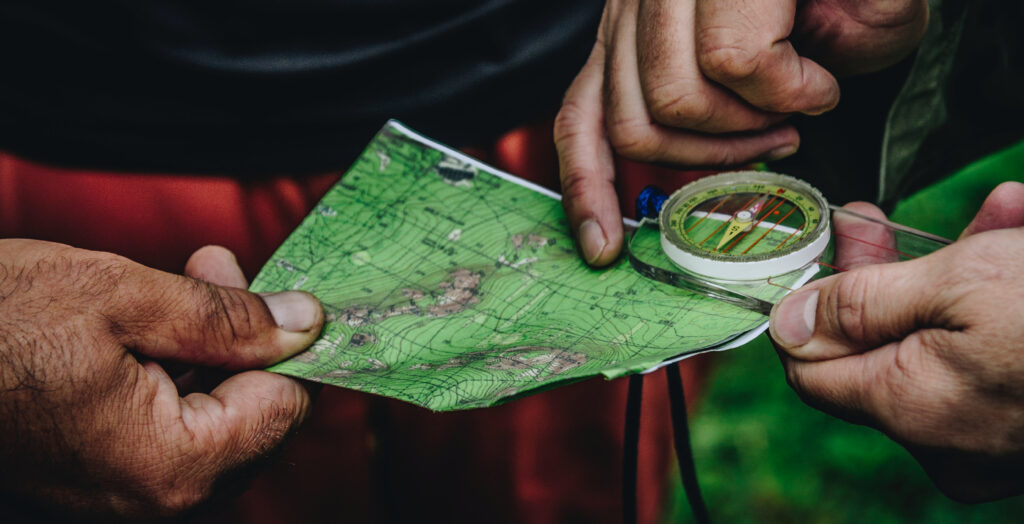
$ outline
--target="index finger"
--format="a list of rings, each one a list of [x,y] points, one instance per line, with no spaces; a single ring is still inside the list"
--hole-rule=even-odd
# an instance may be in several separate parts
[[[616,259],[621,248],[623,235],[622,220],[614,184],[614,163],[611,149],[604,132],[604,114],[601,100],[605,57],[605,47],[603,39],[599,37],[587,62],[568,90],[555,122],[554,137],[559,160],[559,170],[563,196],[563,206],[584,258],[589,265],[600,266],[607,265]]]
[[[696,40],[698,61],[704,74],[739,95],[749,103],[763,110],[783,113],[796,112],[819,114],[832,109],[839,101],[839,86],[835,78],[820,65],[809,59],[799,56],[788,39],[794,25],[797,0],[697,0],[696,21]]]

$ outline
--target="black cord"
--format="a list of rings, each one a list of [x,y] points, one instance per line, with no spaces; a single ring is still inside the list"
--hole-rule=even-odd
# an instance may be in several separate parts
[[[709,514],[700,490],[690,441],[684,392],[678,363],[673,363],[665,368],[668,383],[670,404],[675,449],[682,482],[695,522],[699,524],[706,524],[710,522]]]
[[[638,459],[639,435],[643,385],[643,374],[633,374],[629,379],[626,407],[623,449],[622,484],[622,515],[624,524],[637,524],[637,481]]]

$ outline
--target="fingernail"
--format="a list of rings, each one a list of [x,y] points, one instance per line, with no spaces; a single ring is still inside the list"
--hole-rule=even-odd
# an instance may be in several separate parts
[[[584,258],[589,264],[592,264],[599,258],[607,244],[607,240],[601,227],[595,220],[586,220],[581,225],[579,229],[578,236],[581,246],[582,253]]]
[[[316,324],[320,309],[319,303],[309,294],[296,291],[287,291],[287,292],[260,294],[272,315],[276,324],[282,329],[292,332],[305,332],[311,330]]]
[[[781,146],[768,152],[765,156],[766,161],[773,161],[782,159],[792,155],[798,150],[797,146],[793,144]]]
[[[811,338],[814,331],[819,290],[797,292],[783,299],[774,309],[771,316],[771,330],[776,342],[786,347],[795,347],[805,345]]]

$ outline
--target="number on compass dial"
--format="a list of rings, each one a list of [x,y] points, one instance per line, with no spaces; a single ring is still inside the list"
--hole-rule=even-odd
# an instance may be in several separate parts
[[[684,203],[672,210],[671,223],[679,237],[696,249],[721,256],[744,256],[768,254],[800,240],[817,225],[822,214],[812,200],[794,191],[778,186],[763,184],[740,184],[734,186],[711,189],[688,198]]]

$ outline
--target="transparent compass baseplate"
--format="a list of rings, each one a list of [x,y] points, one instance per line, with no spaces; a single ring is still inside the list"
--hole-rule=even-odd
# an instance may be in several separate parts
[[[631,265],[642,274],[658,281],[767,315],[772,306],[788,293],[813,279],[845,268],[833,266],[834,245],[838,242],[832,227],[837,219],[846,233],[837,238],[839,243],[859,243],[856,249],[876,250],[879,261],[895,261],[915,258],[949,244],[948,240],[883,220],[829,205],[817,190],[800,180],[775,173],[746,171],[727,173],[705,178],[685,186],[669,197],[656,188],[646,188],[638,200],[637,208],[643,217],[631,235],[627,248]]]

